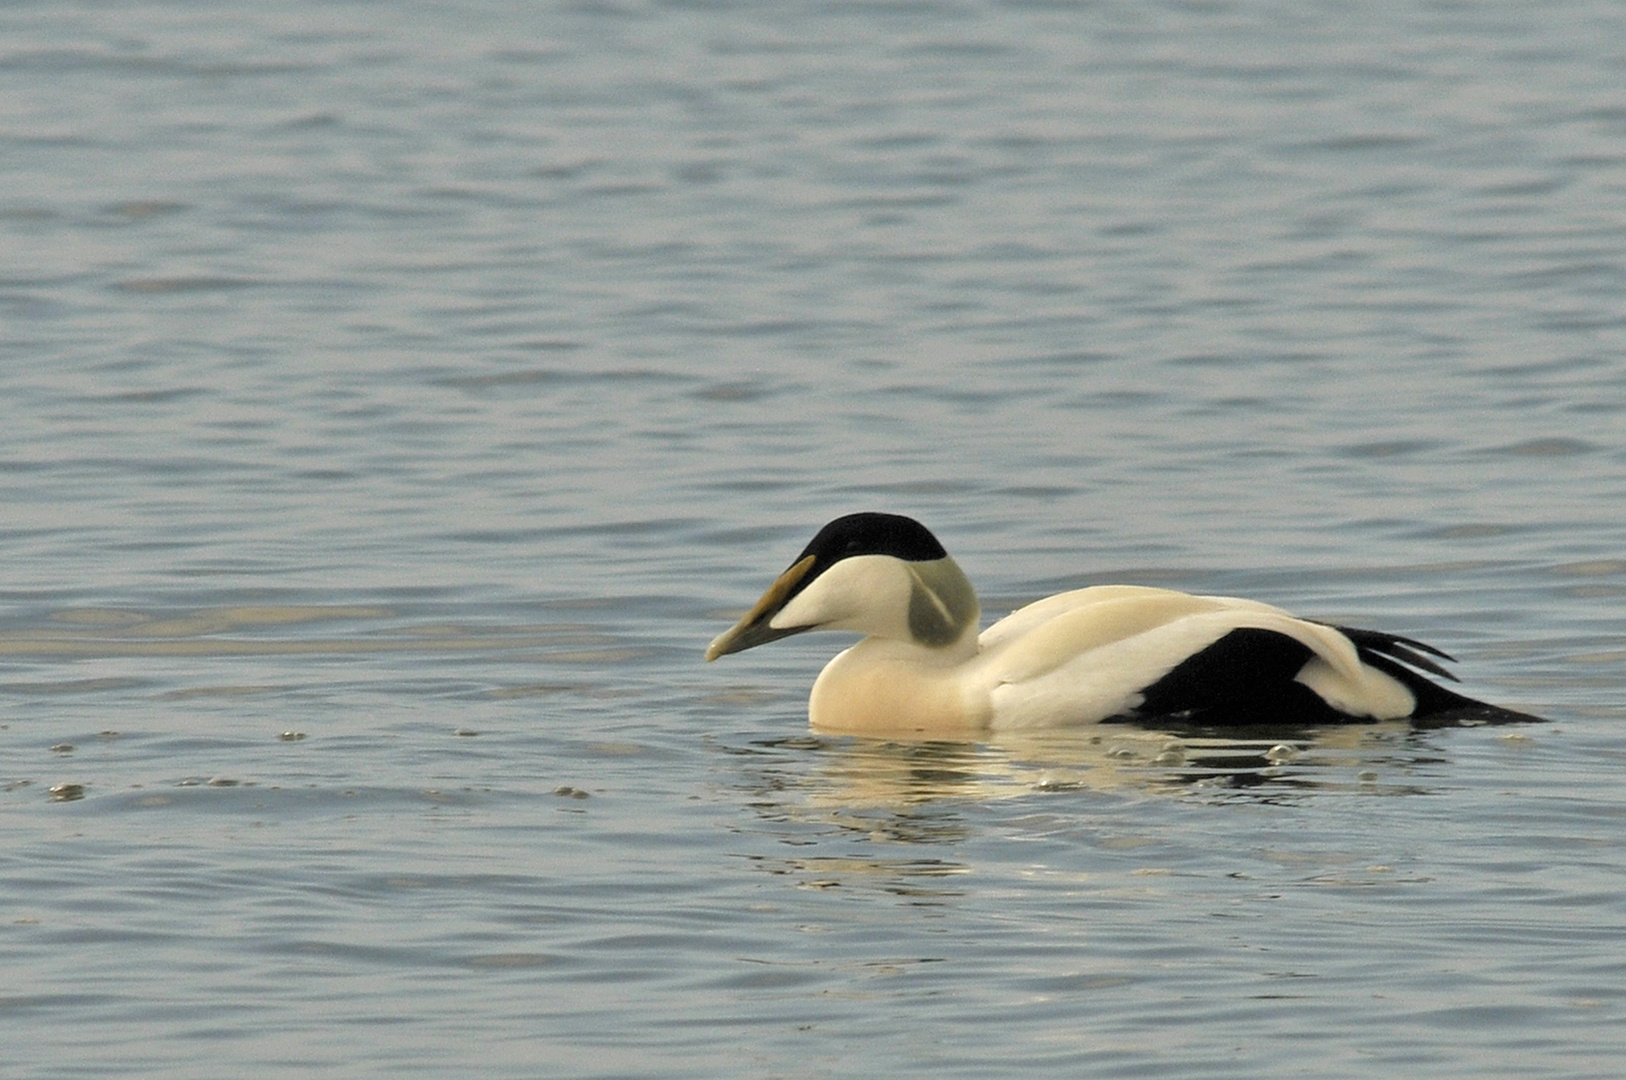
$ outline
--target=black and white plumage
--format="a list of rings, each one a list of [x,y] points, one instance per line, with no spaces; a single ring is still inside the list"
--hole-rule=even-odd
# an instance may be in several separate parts
[[[1435,659],[1451,659],[1430,646],[1397,635],[1318,624],[1260,602],[1134,586],[1099,586],[1058,594],[1021,608],[978,634],[980,608],[972,585],[933,535],[921,523],[898,515],[859,512],[827,524],[739,622],[710,643],[707,660],[816,628],[855,631],[865,637],[830,661],[814,684],[808,708],[813,727],[830,732],[953,736],[991,730],[1033,729],[1127,718],[1163,718],[1203,727],[1301,726],[1343,721],[1451,717],[1510,720],[1534,719],[1461,696],[1425,676],[1454,679]]]

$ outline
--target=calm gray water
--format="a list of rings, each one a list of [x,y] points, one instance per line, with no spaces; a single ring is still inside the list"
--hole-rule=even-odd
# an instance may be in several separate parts
[[[1619,1077],[1626,1042],[1626,14],[1610,0],[1449,3],[605,3],[7,4],[0,17],[0,1072],[9,1077],[993,1077]],[[829,517],[871,507],[928,521],[979,585],[989,617],[1060,588],[1117,580],[1256,596],[1309,615],[1414,634],[1458,655],[1466,692],[1552,718],[1521,729],[1353,727],[1273,746],[1112,729],[982,745],[898,745],[810,737],[804,694],[840,639],[814,634],[706,667],[699,653]]]

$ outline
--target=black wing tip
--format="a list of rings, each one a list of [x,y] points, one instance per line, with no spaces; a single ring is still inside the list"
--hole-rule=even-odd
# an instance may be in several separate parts
[[[1347,637],[1356,647],[1363,660],[1369,660],[1372,655],[1380,655],[1398,661],[1418,670],[1455,682],[1460,681],[1458,677],[1429,657],[1433,657],[1450,662],[1456,662],[1453,656],[1429,644],[1396,634],[1339,626],[1332,627]]]

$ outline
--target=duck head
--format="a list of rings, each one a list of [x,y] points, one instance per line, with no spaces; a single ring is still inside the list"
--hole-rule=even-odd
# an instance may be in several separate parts
[[[975,637],[980,611],[972,585],[935,537],[916,520],[898,515],[868,512],[846,515],[827,524],[736,625],[716,638],[706,650],[707,661],[809,630],[846,630],[941,651]]]

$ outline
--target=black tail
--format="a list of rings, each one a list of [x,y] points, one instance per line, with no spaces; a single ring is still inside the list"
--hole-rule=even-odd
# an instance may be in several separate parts
[[[1430,657],[1454,661],[1449,654],[1419,641],[1393,634],[1339,626],[1335,628],[1353,642],[1362,661],[1398,680],[1412,692],[1417,702],[1411,720],[1425,726],[1448,726],[1472,723],[1502,724],[1528,722],[1543,722],[1542,718],[1472,699],[1441,686],[1419,673],[1424,672],[1455,682],[1456,677]]]

